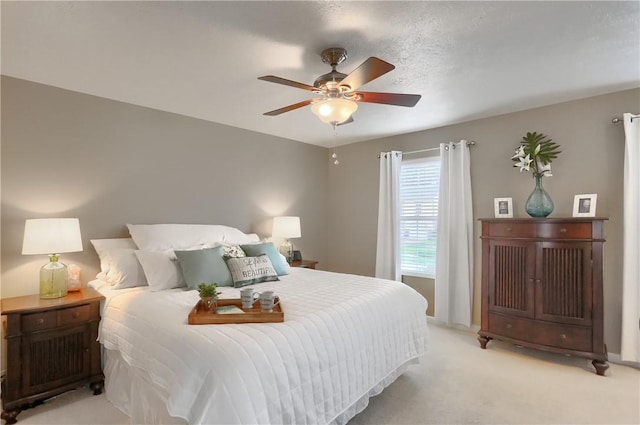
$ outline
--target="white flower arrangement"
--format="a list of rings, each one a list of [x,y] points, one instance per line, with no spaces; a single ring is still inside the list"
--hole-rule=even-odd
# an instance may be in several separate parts
[[[516,162],[513,167],[519,168],[520,172],[525,171],[531,171],[534,176],[552,176],[551,169],[551,161],[556,158],[561,151],[559,150],[560,146],[543,134],[539,134],[535,132],[531,133],[528,132],[523,138],[511,159]]]

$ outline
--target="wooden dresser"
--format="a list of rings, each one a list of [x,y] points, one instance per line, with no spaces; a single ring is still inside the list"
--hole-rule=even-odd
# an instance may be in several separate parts
[[[15,423],[21,410],[37,405],[45,399],[88,383],[96,395],[102,392],[104,377],[101,367],[100,346],[97,339],[100,316],[100,301],[105,298],[90,287],[77,292],[71,292],[65,297],[54,299],[40,299],[38,295],[33,295],[2,299],[2,314],[7,316],[5,332],[7,343],[7,372],[2,384],[2,395],[3,409],[1,417],[9,424]]]
[[[591,359],[598,375],[603,375],[608,367],[607,354],[603,333],[603,228],[604,218],[547,218],[543,219],[481,219],[482,227],[482,320],[478,338],[482,349],[486,348],[488,341],[494,338],[542,350],[579,356]]]

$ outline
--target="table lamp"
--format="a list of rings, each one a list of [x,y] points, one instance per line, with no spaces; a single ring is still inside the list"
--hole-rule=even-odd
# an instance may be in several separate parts
[[[274,217],[273,221],[272,236],[275,237],[284,238],[285,240],[280,247],[279,251],[286,257],[288,263],[291,263],[293,258],[293,248],[289,238],[296,238],[301,237],[300,217],[294,216],[280,216],[278,217]]]
[[[44,219],[26,219],[25,226],[22,255],[36,255],[49,254],[49,262],[40,269],[40,298],[47,299],[67,296],[68,272],[66,265],[58,261],[58,253],[78,252],[83,250],[78,218],[46,218]]]

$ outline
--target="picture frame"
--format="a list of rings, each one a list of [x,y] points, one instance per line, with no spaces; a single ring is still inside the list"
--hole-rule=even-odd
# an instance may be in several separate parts
[[[513,218],[513,202],[511,197],[504,197],[502,198],[494,198],[494,213],[496,218]]]
[[[596,211],[597,198],[597,194],[579,194],[574,196],[573,213],[573,217],[595,217]]]

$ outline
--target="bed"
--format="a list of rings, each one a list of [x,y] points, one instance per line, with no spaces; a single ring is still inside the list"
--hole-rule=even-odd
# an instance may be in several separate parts
[[[223,325],[188,325],[187,316],[198,300],[197,291],[182,287],[155,290],[151,284],[117,288],[106,279],[104,267],[99,278],[89,284],[104,295],[99,339],[104,348],[105,387],[108,400],[131,417],[131,423],[248,424],[344,424],[367,406],[369,398],[378,394],[424,354],[427,342],[426,300],[411,288],[401,283],[367,277],[291,267],[278,280],[251,284],[258,291],[273,290],[280,298],[285,317],[284,323],[227,324]],[[221,298],[239,298],[240,287],[227,286],[219,288]],[[201,242],[190,240],[181,245],[195,247]],[[136,245],[150,246],[134,238]],[[127,248],[139,253],[141,247]]]

